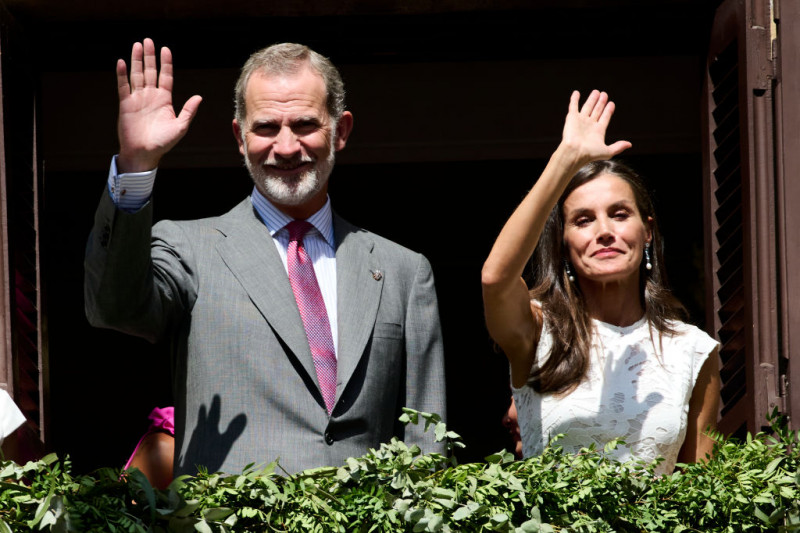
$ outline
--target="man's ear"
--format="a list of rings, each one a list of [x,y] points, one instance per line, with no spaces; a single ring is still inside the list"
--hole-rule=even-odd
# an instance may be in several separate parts
[[[242,130],[237,120],[238,119],[233,119],[232,124],[233,133],[239,147],[240,154],[246,156],[243,136],[242,134]]]
[[[344,111],[336,126],[335,150],[338,151],[342,150],[345,146],[353,127],[353,117],[352,113],[348,111]]]

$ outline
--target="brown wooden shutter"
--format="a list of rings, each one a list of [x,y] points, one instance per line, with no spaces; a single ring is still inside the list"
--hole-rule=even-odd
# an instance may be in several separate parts
[[[800,1],[776,2],[776,48],[775,121],[775,146],[778,237],[781,300],[779,310],[781,318],[780,322],[782,363],[781,376],[786,411],[791,417],[791,426],[796,429],[800,428]]]
[[[7,389],[27,418],[30,431],[26,433],[26,438],[33,433],[42,443],[45,439],[47,387],[47,360],[42,325],[44,320],[40,270],[39,236],[40,178],[36,135],[37,105],[35,75],[31,70],[19,27],[0,3],[0,198],[0,242],[2,246],[2,260],[0,264],[0,310],[2,317],[0,324],[0,385]]]
[[[773,97],[774,79],[772,15],[769,0],[727,0],[716,10],[707,63],[704,96],[704,134],[706,142],[704,158],[708,328],[721,342],[722,399],[720,429],[729,435],[760,430],[765,422],[765,415],[776,406],[782,407],[780,381],[781,375],[778,252],[776,237],[776,195],[774,150]]]

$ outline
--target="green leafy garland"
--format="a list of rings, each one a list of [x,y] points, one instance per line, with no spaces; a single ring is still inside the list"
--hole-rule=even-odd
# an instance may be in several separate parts
[[[486,463],[456,464],[455,460],[438,454],[421,455],[420,450],[395,439],[359,458],[349,458],[342,467],[319,468],[292,475],[278,475],[276,462],[264,468],[248,467],[240,476],[201,472],[195,477],[178,477],[165,492],[153,489],[139,470],[130,470],[120,482],[118,469],[102,469],[88,476],[71,476],[69,459],[59,460],[54,454],[23,466],[4,461],[0,469],[0,533],[32,531],[75,532],[262,532],[285,531],[333,532],[612,532],[681,532],[800,531],[800,433],[788,430],[785,422],[774,412],[770,418],[773,434],[760,433],[740,443],[717,436],[714,457],[706,463],[681,465],[675,474],[660,477],[653,475],[654,464],[618,463],[591,447],[573,455],[564,453],[556,441],[540,456],[517,462],[507,451],[487,457]],[[416,423],[421,417],[451,449],[462,446],[458,435],[448,430],[437,415],[406,410],[402,421]],[[622,442],[611,442],[606,450]]]

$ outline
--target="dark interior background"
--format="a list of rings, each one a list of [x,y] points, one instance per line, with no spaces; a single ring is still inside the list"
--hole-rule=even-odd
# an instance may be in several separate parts
[[[129,57],[131,43],[147,36],[172,49],[176,65],[176,106],[196,92],[205,98],[190,133],[162,164],[154,198],[157,218],[193,218],[223,213],[247,195],[252,187],[230,132],[233,86],[240,66],[251,52],[277,41],[299,41],[330,57],[342,70],[356,129],[331,178],[333,207],[347,219],[427,255],[436,275],[447,361],[448,421],[468,445],[458,459],[473,462],[509,444],[500,420],[510,399],[505,357],[494,352],[483,323],[480,289],[480,267],[505,219],[534,182],[558,142],[571,89],[606,89],[619,106],[608,139],[629,139],[634,146],[622,157],[645,177],[654,192],[667,251],[667,266],[674,290],[690,310],[694,323],[703,322],[702,203],[700,140],[701,72],[714,2],[620,1],[543,3],[534,8],[518,2],[443,4],[412,3],[407,11],[398,3],[350,4],[338,11],[327,1],[305,12],[259,10],[246,2],[200,3],[191,11],[185,2],[168,2],[154,12],[88,6],[79,1],[73,11],[49,2],[8,2],[9,8],[25,34],[30,59],[37,74],[41,104],[38,128],[44,170],[42,250],[50,362],[50,445],[57,452],[70,455],[79,471],[122,464],[146,426],[150,408],[171,403],[168,348],[89,326],[83,314],[83,249],[116,143],[115,60]]]

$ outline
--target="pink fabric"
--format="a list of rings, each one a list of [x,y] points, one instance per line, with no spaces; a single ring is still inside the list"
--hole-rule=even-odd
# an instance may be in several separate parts
[[[145,438],[151,434],[158,431],[169,433],[170,435],[174,436],[174,407],[170,406],[163,408],[154,408],[148,417],[151,422],[145,434],[141,437],[134,450],[125,465],[123,469],[128,469]]]
[[[300,313],[312,355],[320,387],[327,411],[330,415],[334,406],[336,391],[337,365],[330,324],[325,305],[311,261],[302,243],[303,236],[313,227],[308,221],[296,220],[286,225],[290,235],[287,253],[287,268],[290,282]]]

